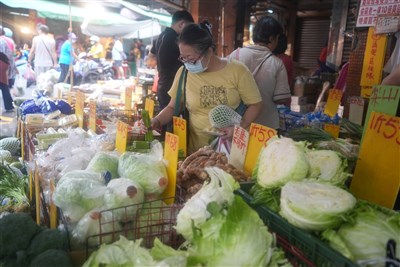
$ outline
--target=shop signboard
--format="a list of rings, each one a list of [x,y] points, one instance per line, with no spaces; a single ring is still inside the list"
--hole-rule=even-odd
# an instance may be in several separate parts
[[[375,111],[371,113],[370,118],[365,127],[366,132],[361,145],[354,175],[350,187],[351,192],[358,198],[363,199],[388,208],[393,208],[400,189],[400,117],[396,117],[391,115]]]
[[[119,153],[123,154],[126,150],[126,146],[128,137],[128,124],[127,124],[122,121],[118,120],[117,124],[116,143],[116,149]]]
[[[186,157],[187,155],[187,124],[186,120],[180,117],[173,116],[173,133],[178,136],[180,141],[179,144],[179,150],[181,151],[182,155],[180,156]]]
[[[89,105],[89,129],[93,131],[94,132],[96,132],[96,100],[90,100]]]
[[[360,0],[359,3],[359,9],[357,19],[356,27],[370,27],[376,25],[378,16],[389,15],[396,15],[400,14],[400,2],[397,0],[382,0],[378,1],[374,0]]]
[[[166,132],[165,138],[164,159],[168,162],[167,167],[168,181],[168,185],[166,189],[163,194],[163,198],[172,198],[166,200],[166,204],[173,204],[174,200],[172,199],[175,195],[176,191],[176,178],[178,162],[179,139],[179,136],[168,132]]]
[[[249,132],[245,129],[241,127],[236,125],[234,128],[234,131],[232,141],[230,154],[228,162],[238,169],[243,170],[245,161],[248,144],[249,136]]]
[[[84,109],[85,95],[83,92],[79,91],[77,91],[76,96],[75,113],[77,117],[78,121],[78,126],[81,128],[83,128],[84,114]]]
[[[378,34],[394,33],[400,30],[400,9],[398,14],[388,15],[382,15],[377,17],[375,27],[375,33]]]
[[[361,97],[369,98],[371,94],[372,86],[376,85],[381,83],[382,76],[382,72],[384,61],[387,39],[386,35],[379,35],[375,34],[374,28],[370,27],[368,32],[368,36],[365,51],[360,84],[361,86]]]
[[[154,112],[154,107],[155,105],[154,100],[150,99],[151,98],[146,98],[145,103],[145,110],[148,111],[150,119],[153,118]]]

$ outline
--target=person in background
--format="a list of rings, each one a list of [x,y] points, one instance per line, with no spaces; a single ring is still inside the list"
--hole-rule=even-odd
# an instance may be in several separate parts
[[[261,96],[254,79],[248,69],[240,62],[223,59],[215,55],[215,47],[211,33],[211,25],[206,21],[198,25],[193,23],[186,26],[182,31],[179,37],[178,43],[180,54],[180,59],[184,66],[180,67],[175,76],[172,86],[168,93],[171,97],[169,104],[155,117],[151,121],[152,128],[158,128],[170,122],[175,111],[175,104],[180,77],[183,71],[188,70],[186,82],[186,103],[182,103],[187,109],[189,113],[188,132],[189,136],[188,145],[188,154],[193,153],[203,146],[208,145],[211,136],[203,131],[206,129],[211,129],[211,125],[208,114],[215,107],[219,105],[226,105],[234,109],[238,107],[242,101],[248,106],[242,117],[240,126],[247,129],[258,115],[262,108],[261,101]],[[233,134],[233,126],[221,129],[224,138],[231,138]]]
[[[114,42],[112,41],[108,43],[106,50],[105,59],[108,61],[112,61],[112,51],[114,44]]]
[[[294,80],[293,73],[293,62],[291,57],[284,53],[287,49],[287,38],[285,34],[283,34],[279,36],[278,40],[278,44],[274,51],[273,52],[277,57],[281,59],[284,65],[287,72],[289,86],[290,86],[291,89],[293,85],[293,78]]]
[[[177,38],[187,24],[194,22],[192,15],[186,11],[178,11],[173,14],[171,27],[167,27],[160,35],[157,39],[150,52],[155,55],[157,60],[157,67],[159,78],[157,88],[157,96],[160,108],[161,109],[165,108],[168,104],[170,100],[170,96],[168,94],[174,80],[175,75],[177,71],[183,64],[178,59],[180,52],[177,43]]]
[[[21,54],[22,58],[26,60],[27,61],[28,61],[29,51],[30,51],[29,46],[27,43],[24,43],[23,47],[21,51]]]
[[[34,59],[34,70],[37,77],[51,69],[57,67],[57,57],[55,45],[55,40],[49,34],[49,29],[46,25],[40,24],[38,27],[38,35],[34,37],[32,41],[32,46],[28,58],[28,64],[31,65]]]
[[[88,56],[93,58],[92,59],[97,63],[100,63],[100,59],[104,57],[103,52],[103,46],[100,42],[100,38],[97,36],[94,35],[90,37],[90,39],[91,47],[88,53]]]
[[[3,101],[5,110],[5,112],[13,112],[14,110],[13,104],[13,100],[11,96],[10,89],[8,83],[9,83],[9,79],[8,75],[10,68],[10,57],[14,62],[13,54],[4,38],[0,38],[0,88],[2,92]],[[4,31],[3,27],[0,26],[0,36],[4,36]]]
[[[400,86],[400,64],[396,66],[395,66],[389,75],[388,75],[382,80],[381,85],[391,85]]]
[[[16,76],[18,72],[17,68],[15,64],[15,59],[14,55],[16,50],[15,42],[12,38],[13,33],[12,32],[9,28],[2,28],[0,35],[0,39],[3,39],[6,43],[9,49],[11,54],[6,54],[9,60],[8,82],[8,85],[10,89],[12,89],[14,85]]]
[[[70,38],[66,41],[65,41],[61,48],[60,53],[59,64],[61,69],[61,73],[59,78],[58,83],[70,83],[70,76],[74,74],[70,72],[70,65],[72,65],[74,61],[74,60],[79,61],[79,59],[75,52],[74,46],[77,40],[77,36],[73,33],[70,33],[68,37]]]
[[[279,22],[276,19],[266,16],[258,20],[253,30],[253,39],[254,45],[247,46],[243,48],[238,48],[229,55],[228,58],[238,60],[246,65],[254,76],[262,97],[262,111],[253,122],[275,129],[279,129],[279,117],[277,105],[282,104],[290,106],[291,96],[286,69],[282,61],[272,53],[277,47],[279,35],[283,34],[283,30]]]
[[[114,44],[112,50],[112,59],[114,63],[114,66],[117,70],[117,75],[118,79],[124,79],[125,77],[124,71],[122,65],[124,59],[125,61],[125,59],[122,42],[120,41],[118,36],[114,36]]]

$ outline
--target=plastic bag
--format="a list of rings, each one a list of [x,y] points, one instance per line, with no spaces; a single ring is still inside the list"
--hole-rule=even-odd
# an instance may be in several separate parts
[[[14,86],[17,89],[18,95],[24,95],[24,91],[27,87],[27,81],[23,76],[22,74],[17,74]]]
[[[34,71],[32,69],[30,65],[27,69],[26,67],[26,70],[23,76],[26,80],[34,80],[32,81],[36,80],[36,75]]]

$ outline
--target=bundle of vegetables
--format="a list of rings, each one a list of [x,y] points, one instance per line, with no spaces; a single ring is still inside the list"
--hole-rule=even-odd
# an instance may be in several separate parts
[[[22,174],[20,170],[8,165],[4,165],[0,163],[0,212],[7,211],[16,212],[25,210],[29,208],[29,200],[26,194],[28,187],[28,180],[27,176]]]
[[[50,229],[43,227],[39,227],[28,214],[22,213],[11,213],[0,218],[0,266],[59,266],[66,267],[73,266],[66,251],[67,247],[67,236],[65,232],[62,232],[57,229]]]
[[[362,126],[351,121],[345,118],[342,118],[340,124],[341,129],[344,129],[347,133],[350,138],[358,140],[362,140],[361,139],[363,132],[363,128]]]
[[[209,146],[205,146],[189,156],[183,161],[178,161],[177,184],[183,189],[184,193],[183,198],[186,200],[193,196],[202,186],[204,182],[210,179],[210,178],[205,168],[214,166],[219,168],[232,175],[236,181],[241,182],[247,181],[250,179],[242,171],[237,169],[232,165],[228,163],[228,159],[224,153],[220,152],[216,152]]]
[[[330,246],[349,258],[362,266],[396,266],[400,266],[400,251],[399,247],[400,241],[400,213],[377,206],[363,201],[358,201],[357,206],[349,216],[349,220],[337,229],[330,228],[322,233],[322,237],[329,242]],[[394,258],[385,265],[385,261],[387,248],[387,244],[389,240],[393,240],[397,245],[395,255],[397,259],[397,264]]]
[[[119,177],[118,170],[118,156],[108,153],[100,151],[95,154],[95,155],[90,161],[86,169],[86,170],[96,172],[102,173],[107,171],[111,173],[111,177],[114,178]]]
[[[333,139],[333,138],[330,134],[323,130],[319,128],[315,127],[301,127],[299,128],[294,128],[290,129],[287,133],[287,137],[291,138],[296,141],[307,141],[313,143],[320,141],[328,141]]]

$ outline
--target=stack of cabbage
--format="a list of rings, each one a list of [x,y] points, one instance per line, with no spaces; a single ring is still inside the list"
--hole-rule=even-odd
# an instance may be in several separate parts
[[[335,151],[327,150],[311,150],[307,148],[305,142],[296,142],[289,138],[274,138],[269,141],[266,147],[262,149],[253,176],[257,181],[250,191],[254,198],[252,204],[262,204],[277,212],[291,224],[307,231],[313,232],[319,235],[323,232],[322,236],[330,241],[333,247],[339,250],[346,256],[354,260],[368,260],[379,257],[384,260],[386,244],[390,238],[396,239],[398,245],[400,241],[400,215],[396,213],[384,216],[374,209],[364,207],[373,205],[367,204],[360,204],[352,194],[347,191],[344,184],[350,174],[346,172],[347,163],[345,158]],[[400,250],[397,250],[397,257],[400,257]],[[370,219],[371,225],[365,226]],[[371,235],[372,231],[377,234]]]

